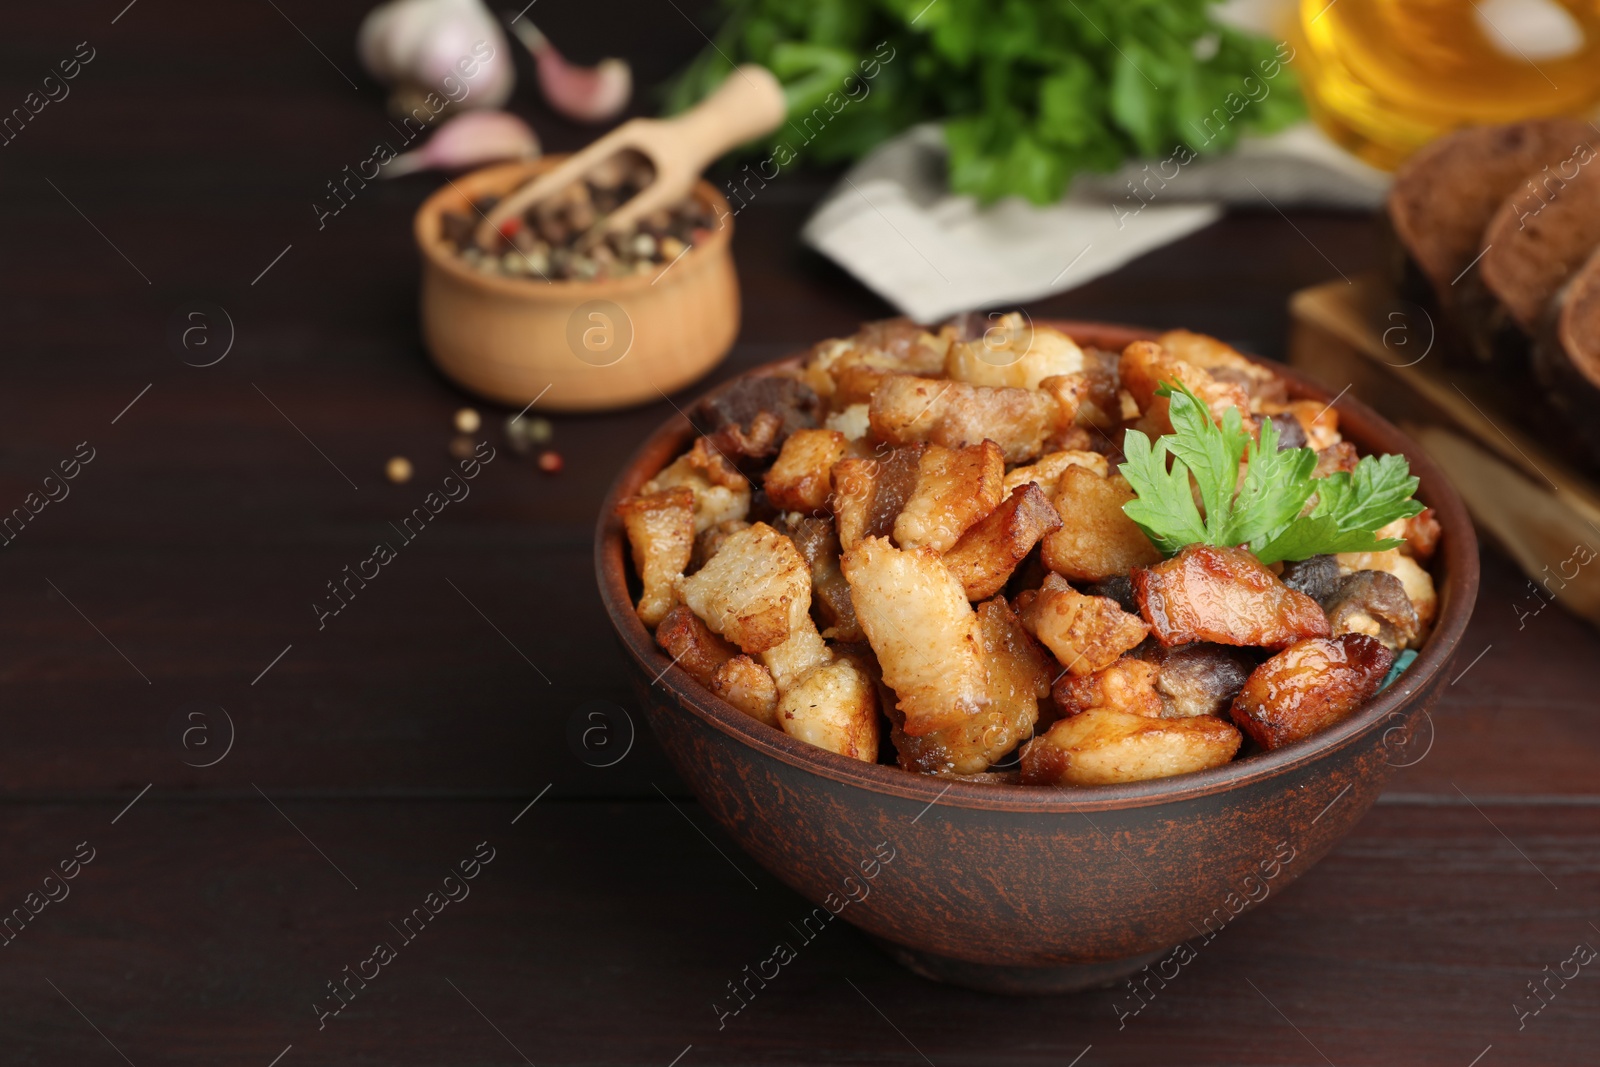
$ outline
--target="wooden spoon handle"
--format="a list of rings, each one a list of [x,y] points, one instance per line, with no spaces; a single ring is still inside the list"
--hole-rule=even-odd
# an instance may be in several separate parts
[[[719,87],[696,107],[666,122],[680,165],[696,176],[714,160],[735,147],[776,130],[784,120],[787,110],[784,92],[776,77],[763,66],[748,64],[735,68]]]
[[[776,78],[762,66],[747,65],[737,67],[713,93],[691,110],[675,118],[654,124],[638,138],[638,147],[650,157],[657,170],[653,182],[583,235],[576,244],[580,251],[588,251],[608,233],[627,230],[644,217],[675,204],[689,194],[705,166],[730,149],[775,130],[788,113],[784,93]]]

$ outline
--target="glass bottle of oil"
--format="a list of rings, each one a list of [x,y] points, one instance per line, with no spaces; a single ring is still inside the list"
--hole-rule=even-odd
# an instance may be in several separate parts
[[[1499,123],[1565,114],[1587,115],[1600,100],[1600,0],[1300,0],[1295,42],[1297,66],[1312,114],[1334,140],[1370,163],[1390,170],[1423,143],[1460,126]]]

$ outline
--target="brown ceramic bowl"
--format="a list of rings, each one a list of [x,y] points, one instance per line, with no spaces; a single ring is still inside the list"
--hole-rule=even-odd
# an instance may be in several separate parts
[[[661,274],[589,281],[557,281],[484,273],[470,267],[442,235],[443,212],[471,213],[471,204],[487,195],[502,196],[566,157],[550,156],[491,166],[454,179],[432,194],[417,211],[413,231],[423,262],[420,308],[424,341],[437,367],[463,388],[518,408],[539,398],[542,410],[572,411],[612,409],[650,401],[685,386],[707,373],[730,349],[739,327],[739,296],[731,252],[732,215],[724,198],[709,184],[701,180],[692,194],[721,219],[718,228]]]
[[[642,706],[659,741],[706,811],[761,865],[822,910],[814,913],[820,925],[836,910],[920,975],[992,991],[1022,993],[1063,991],[1108,983],[1151,963],[1182,941],[1201,944],[1240,912],[1280,891],[1325,855],[1369,809],[1395,768],[1415,762],[1432,726],[1423,720],[1441,688],[1474,604],[1479,579],[1476,538],[1464,504],[1413,440],[1348,396],[1338,404],[1343,434],[1365,452],[1404,453],[1421,482],[1417,496],[1435,510],[1444,534],[1433,567],[1441,605],[1433,634],[1409,669],[1361,712],[1306,741],[1191,775],[1109,787],[1073,789],[953,782],[850,759],[816,748],[748,717],[676,670],[632,611],[624,535],[612,508],[690,444],[694,431],[679,415],[648,439],[613,485],[597,524],[596,563],[602,600],[631,659]],[[1148,332],[1105,324],[1056,322],[1081,344],[1117,350]],[[1296,397],[1330,401],[1332,395],[1286,368],[1272,363]],[[879,843],[894,857],[867,879]]]

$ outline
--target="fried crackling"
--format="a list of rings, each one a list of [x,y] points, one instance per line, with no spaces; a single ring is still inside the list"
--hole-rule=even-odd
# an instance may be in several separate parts
[[[921,457],[930,446],[923,442],[889,450],[885,455],[868,458],[852,457],[838,461],[832,469],[833,503],[842,549],[849,550],[866,537],[887,537],[892,533],[899,514],[915,490],[919,477]]]
[[[1282,378],[1267,367],[1249,360],[1230,346],[1213,337],[1185,330],[1174,330],[1159,336],[1158,343],[1176,358],[1205,370],[1216,380],[1238,384],[1250,396],[1253,408],[1263,404],[1282,403],[1287,399],[1286,384]]]
[[[962,585],[969,600],[984,600],[999,592],[1019,564],[1043,537],[1061,526],[1061,518],[1037,484],[1029,482],[1014,489],[998,508],[965,531],[944,556],[945,565]]]
[[[690,451],[679,457],[642,487],[642,494],[680,486],[690,489],[694,495],[694,517],[695,533],[699,534],[719,523],[747,518],[751,496],[751,487],[748,480],[703,437],[697,439]]]
[[[901,548],[929,547],[941,553],[953,547],[965,531],[1000,505],[1005,463],[998,446],[989,440],[963,449],[949,449],[933,444],[921,454],[914,488],[893,522],[893,536]]]
[[[1209,716],[1166,720],[1101,706],[1061,720],[1026,746],[1021,756],[1023,784],[1078,787],[1118,784],[1190,773],[1228,763],[1243,742],[1239,731],[1227,721]]]
[[[952,343],[943,369],[950,379],[980,386],[1036,389],[1045,378],[1075,374],[1084,368],[1084,354],[1071,338],[1050,326],[1031,326],[1020,314],[1012,313],[1003,317],[976,339]]]
[[[1146,535],[1124,512],[1122,507],[1136,496],[1120,473],[1103,478],[1084,466],[1065,468],[1057,482],[1053,504],[1062,521],[1060,528],[1045,538],[1041,554],[1046,567],[1072,580],[1091,582],[1130,572],[1133,568],[1158,563],[1162,556]]]
[[[1019,612],[1026,628],[1073,674],[1084,675],[1108,667],[1126,651],[1139,645],[1150,629],[1139,617],[1128,614],[1112,599],[1081,594],[1058,575],[1050,574],[1037,592],[1019,597]]]
[[[891,708],[892,738],[901,768],[919,773],[962,776],[981,773],[1030,735],[1039,716],[1039,701],[1048,695],[1051,667],[1048,657],[1026,631],[1004,598],[998,597],[980,604],[976,610],[979,636],[988,673],[988,707],[960,723],[917,736],[907,735],[901,727],[903,715]]]
[[[718,669],[711,686],[714,692],[735,707],[769,726],[779,726],[777,713],[779,694],[774,680],[767,668],[746,655],[741,654],[732,658]]]
[[[1141,612],[1157,639],[1166,647],[1204,640],[1228,645],[1282,648],[1305,638],[1329,636],[1329,624],[1317,602],[1305,594],[1287,587],[1247,550],[1193,544],[1163,563],[1133,571],[1133,581]]]
[[[695,544],[689,568],[684,573],[692,573],[700,569],[721,547],[728,537],[733,534],[749,528],[751,524],[743,519],[734,519],[717,523],[699,534],[695,539]]]
[[[765,474],[763,486],[772,505],[782,510],[811,514],[825,512],[831,492],[830,473],[833,465],[845,455],[846,437],[842,433],[827,429],[804,429],[796,431],[786,440],[773,465]]]
[[[751,654],[761,653],[783,644],[804,623],[811,626],[809,612],[811,583],[809,568],[791,540],[765,523],[759,523],[731,535],[698,572],[678,582],[680,597],[711,629]]]
[[[1238,408],[1244,428],[1254,435],[1257,423],[1251,414],[1249,395],[1243,387],[1230,381],[1220,381],[1200,367],[1176,357],[1154,342],[1136,341],[1126,347],[1119,363],[1119,375],[1122,386],[1128,391],[1142,413],[1138,426],[1154,438],[1173,431],[1168,415],[1168,398],[1156,395],[1159,387],[1180,382],[1194,392],[1219,424],[1228,408]]]
[[[1272,750],[1309,736],[1349,716],[1376,692],[1393,663],[1394,653],[1372,637],[1351,633],[1334,639],[1318,638],[1295,643],[1254,669],[1231,707],[1233,721],[1262,747]]]
[[[895,691],[907,734],[917,735],[961,723],[988,706],[987,675],[976,616],[959,582],[951,575],[936,552],[926,549],[899,550],[885,538],[871,537],[845,552],[840,565],[850,585],[858,621],[879,661],[884,682]]]
[[[823,637],[850,642],[863,641],[864,637],[857,622],[848,584],[840,568],[840,544],[833,524],[826,519],[805,517],[791,522],[789,536],[808,563],[811,572],[813,605],[827,627],[823,632]]]
[[[714,689],[716,677],[720,668],[739,653],[737,648],[714,633],[686,606],[678,605],[670,610],[661,620],[655,631],[655,639],[658,645],[671,656],[675,664],[691,677],[708,689]]]
[[[1052,698],[1063,716],[1075,715],[1096,708],[1105,708],[1122,712],[1156,718],[1164,717],[1166,704],[1156,687],[1160,674],[1159,666],[1151,662],[1126,656],[1102,669],[1087,675],[1062,674],[1052,685]]]
[[[776,722],[785,733],[823,749],[870,763],[877,760],[880,734],[876,687],[873,681],[859,665],[847,658],[839,658],[809,672],[777,699]]]
[[[1066,450],[1047,453],[1032,464],[1014,467],[1003,479],[1003,488],[1008,493],[1027,482],[1036,482],[1048,497],[1053,497],[1060,477],[1069,467],[1077,466],[1086,468],[1103,477],[1110,472],[1105,455],[1085,450]]]
[[[695,501],[693,492],[688,487],[679,486],[659,491],[638,495],[620,503],[617,508],[630,542],[635,568],[641,579],[642,591],[636,608],[638,616],[647,627],[655,627],[677,601],[676,583],[690,563],[695,543],[694,515]]]
[[[1056,401],[1038,390],[975,386],[962,382],[895,374],[885,379],[873,394],[868,414],[872,431],[880,439],[900,446],[923,440],[957,450],[990,439],[1001,447],[1007,463],[1025,462],[1040,455],[1045,438],[1055,424],[1058,411]]]

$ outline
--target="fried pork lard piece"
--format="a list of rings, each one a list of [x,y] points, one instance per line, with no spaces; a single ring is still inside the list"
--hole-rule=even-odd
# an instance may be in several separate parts
[[[843,658],[817,667],[778,699],[776,722],[787,734],[829,751],[871,763],[877,760],[880,734],[876,686],[864,670],[849,659]]]
[[[978,631],[987,668],[988,707],[962,722],[914,737],[902,729],[904,714],[892,709],[889,713],[894,723],[892,738],[901,768],[919,773],[962,776],[982,773],[1031,734],[1039,715],[1039,701],[1048,695],[1051,667],[1047,656],[1028,634],[1003,597],[997,597],[977,607]]]
[[[1057,402],[1038,390],[982,387],[949,380],[896,375],[886,378],[872,395],[869,416],[873,432],[882,440],[898,445],[927,441],[950,448],[963,448],[990,439],[1000,446],[1008,463],[1026,462],[1038,456],[1059,415]]]
[[[788,530],[789,536],[806,560],[811,570],[813,604],[827,628],[823,632],[823,637],[850,642],[864,641],[864,637],[857,622],[849,587],[840,568],[841,547],[833,525],[828,519],[806,517],[790,521]]]
[[[744,653],[761,653],[785,643],[794,631],[810,623],[810,570],[792,542],[768,524],[759,523],[730,536],[699,571],[679,582],[679,592],[684,602],[714,631],[735,643]]]
[[[1013,468],[1005,477],[1003,485],[1007,493],[1029,482],[1037,483],[1048,498],[1053,498],[1060,478],[1067,469],[1074,466],[1086,468],[1103,478],[1110,472],[1106,457],[1098,453],[1081,450],[1067,450],[1048,453],[1042,456],[1033,464]]]
[[[1286,401],[1286,384],[1283,379],[1268,368],[1248,359],[1234,349],[1213,337],[1185,330],[1168,331],[1158,338],[1158,343],[1174,357],[1204,370],[1216,380],[1240,385],[1251,398],[1253,409],[1264,403],[1281,403]]]
[[[1045,537],[1041,556],[1046,567],[1074,581],[1099,581],[1159,562],[1162,556],[1142,530],[1121,509],[1136,495],[1120,473],[1102,477],[1083,466],[1067,467],[1059,477],[1053,503],[1062,520],[1061,528]]]
[[[845,454],[846,440],[844,434],[829,429],[801,429],[789,436],[772,467],[766,473],[763,486],[771,503],[781,510],[798,512],[809,515],[826,512],[831,492],[830,473],[833,466]]]
[[[750,507],[751,487],[747,479],[703,437],[698,439],[690,450],[656,475],[642,487],[641,493],[651,493],[678,486],[689,488],[694,493],[694,522],[696,535],[722,522],[744,519]]]
[[[1152,342],[1138,341],[1131,344],[1124,350],[1119,365],[1120,381],[1143,414],[1136,426],[1154,438],[1172,432],[1168,411],[1168,398],[1155,394],[1160,385],[1181,382],[1197,395],[1220,424],[1227,408],[1234,407],[1239,410],[1244,427],[1254,435],[1257,426],[1251,412],[1249,395],[1243,387],[1232,382],[1218,380],[1204,369],[1174,356],[1160,345]]]
[[[929,445],[921,443],[890,450],[884,457],[843,459],[832,468],[833,503],[841,546],[846,550],[852,549],[866,537],[889,537],[901,511],[915,489],[919,477],[921,457]]]
[[[975,340],[954,342],[950,347],[945,366],[946,375],[951,379],[981,386],[1037,389],[1045,378],[1079,373],[1084,367],[1084,353],[1068,336],[1050,327],[1032,327],[1017,313],[1004,317]]]
[[[1247,550],[1194,544],[1163,563],[1133,571],[1135,591],[1143,615],[1157,639],[1166,647],[1203,640],[1229,645],[1283,648],[1301,639],[1329,636],[1329,623],[1317,603],[1305,594],[1288,588]]]
[[[732,658],[718,669],[711,688],[719,696],[740,710],[769,726],[779,726],[777,711],[779,695],[775,680],[766,667],[746,655],[741,654]]]
[[[1026,592],[1018,598],[1019,612],[1027,629],[1073,674],[1086,675],[1110,666],[1126,651],[1135,647],[1145,638],[1149,628],[1142,620],[1123,611],[1114,600],[1080,594],[1058,575],[1050,574],[1039,590]]]
[[[1252,673],[1230,709],[1233,721],[1263,748],[1275,749],[1315,734],[1352,714],[1376,692],[1393,663],[1395,653],[1367,635],[1350,633],[1334,639],[1318,638],[1298,642],[1261,664]]]
[[[780,374],[740,378],[699,403],[694,411],[693,425],[709,428],[717,451],[730,456],[760,458],[773,455],[793,431],[817,425],[821,415],[821,401],[812,389],[795,378]]]
[[[1051,694],[1062,716],[1072,716],[1098,707],[1154,718],[1165,717],[1167,706],[1156,686],[1161,673],[1160,668],[1152,662],[1125,656],[1104,669],[1085,675],[1062,674],[1054,683]]]
[[[1000,591],[1016,568],[1041,538],[1060,527],[1061,519],[1037,484],[1029,482],[1018,487],[990,514],[968,529],[944,556],[945,565],[963,586],[969,600],[984,600]]]
[[[654,632],[657,644],[668,653],[683,671],[708,688],[712,688],[719,668],[739,653],[737,648],[714,633],[686,606],[680,605],[667,612]]]
[[[845,553],[840,564],[850,587],[858,621],[880,663],[885,684],[894,690],[906,733],[917,736],[964,722],[988,706],[987,676],[977,618],[959,582],[950,573],[937,553],[928,548],[899,550],[885,538],[870,537]]]
[[[686,606],[679,605],[666,614],[655,632],[656,642],[672,657],[676,665],[701,684],[749,715],[769,725],[776,725],[777,690],[770,673],[747,656],[738,654],[737,648],[715,634]]]
[[[1243,742],[1239,731],[1223,720],[1211,716],[1165,719],[1100,707],[1058,721],[1046,733],[1033,739],[1022,752],[1022,781],[1029,785],[1078,786],[1110,785],[1189,773],[1228,763]]]
[[[633,497],[616,506],[631,544],[634,563],[643,587],[636,611],[646,627],[656,626],[677,601],[676,583],[689,565],[695,542],[694,514],[695,494],[687,487],[679,486]]]
[[[993,441],[986,441],[957,451],[932,444],[920,457],[915,487],[894,522],[894,539],[901,548],[930,547],[941,553],[951,549],[966,530],[994,510],[1001,502],[1004,461],[999,448]]]

